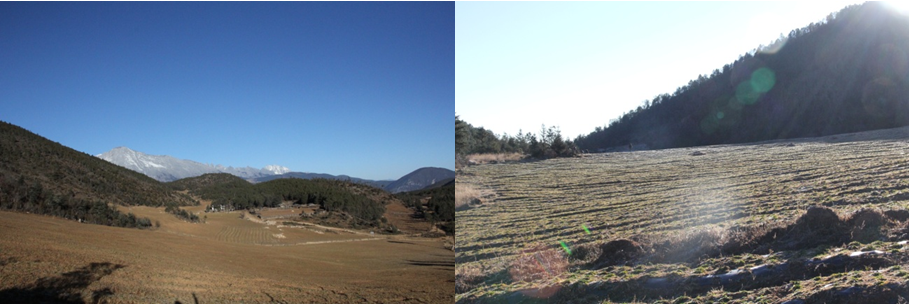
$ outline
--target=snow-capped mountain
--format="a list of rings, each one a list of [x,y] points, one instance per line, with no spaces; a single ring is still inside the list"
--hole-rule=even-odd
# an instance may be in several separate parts
[[[267,165],[262,169],[271,172],[276,175],[280,175],[285,174],[291,172],[289,168],[277,165]]]
[[[189,177],[197,176],[208,173],[228,173],[246,179],[253,179],[267,176],[284,174],[291,171],[287,167],[275,165],[270,165],[260,169],[249,167],[236,168],[219,165],[210,165],[190,160],[186,160],[164,155],[150,155],[124,147],[118,147],[109,151],[95,156],[104,160],[141,173],[160,181],[167,182]]]

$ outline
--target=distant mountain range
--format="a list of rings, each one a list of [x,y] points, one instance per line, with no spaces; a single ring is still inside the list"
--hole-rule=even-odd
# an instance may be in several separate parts
[[[270,165],[260,169],[249,167],[236,168],[219,165],[210,165],[190,160],[186,160],[164,155],[151,155],[136,151],[126,147],[118,147],[96,156],[96,157],[146,175],[162,182],[168,182],[184,178],[197,176],[208,173],[228,173],[247,180],[282,174],[290,172],[288,168],[276,165]]]
[[[455,178],[454,171],[442,168],[427,167],[418,169],[397,180],[372,180],[353,177],[345,175],[333,175],[321,173],[294,172],[284,166],[270,165],[260,169],[249,167],[236,168],[219,165],[212,165],[190,160],[186,160],[164,155],[150,155],[124,147],[118,147],[109,151],[95,156],[109,162],[146,175],[162,182],[168,182],[210,173],[228,173],[254,183],[264,182],[276,179],[287,178],[313,179],[318,178],[349,181],[381,188],[392,193],[404,192],[422,189],[442,181]]]

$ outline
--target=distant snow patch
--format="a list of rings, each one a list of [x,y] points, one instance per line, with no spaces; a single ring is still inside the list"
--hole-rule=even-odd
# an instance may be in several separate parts
[[[263,168],[263,169],[269,172],[271,172],[277,175],[279,175],[291,172],[289,168],[277,165],[268,165]]]
[[[165,166],[159,164],[146,160],[141,160],[143,164],[147,167],[153,167],[160,168],[164,168]]]

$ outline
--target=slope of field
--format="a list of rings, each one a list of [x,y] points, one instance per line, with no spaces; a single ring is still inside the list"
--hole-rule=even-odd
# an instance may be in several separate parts
[[[124,229],[77,223],[52,217],[0,211],[0,236],[17,236],[0,240],[0,300],[22,302],[199,303],[390,303],[452,302],[454,265],[452,252],[444,247],[442,240],[373,235],[366,232],[331,231],[324,228],[256,222],[240,218],[241,213],[202,213],[205,223],[184,222],[158,208],[136,206],[118,208],[160,222],[160,228],[147,230]],[[204,206],[186,208],[189,212],[200,213]]]
[[[905,209],[909,204],[909,129],[905,128],[854,134],[751,144],[589,155],[578,158],[554,159],[539,162],[470,166],[460,172],[456,182],[495,194],[482,200],[484,204],[457,212],[455,248],[459,286],[457,302],[506,302],[535,300],[600,302],[661,301],[726,302],[737,299],[752,302],[783,302],[798,296],[791,286],[776,298],[755,299],[747,297],[769,293],[760,289],[783,289],[785,282],[743,289],[721,286],[714,292],[686,288],[667,294],[655,294],[634,285],[624,293],[606,292],[619,286],[594,289],[587,283],[601,284],[635,280],[654,288],[676,282],[671,277],[719,276],[737,268],[755,267],[769,260],[778,243],[760,249],[761,255],[746,253],[691,255],[688,260],[629,259],[626,266],[583,255],[583,250],[612,251],[608,246],[629,245],[624,255],[642,249],[655,252],[661,245],[643,246],[648,241],[664,241],[668,245],[703,235],[730,236],[741,228],[786,227],[813,205],[828,206],[843,219],[857,218],[852,213],[866,207],[877,211]],[[876,245],[869,241],[855,241],[856,235],[819,245],[783,258],[788,262],[850,250],[877,249],[900,252],[892,234],[879,238]],[[842,288],[836,281],[804,274],[794,280],[802,285],[828,280],[835,285],[814,287],[823,291]],[[747,261],[751,263],[720,264],[716,260]],[[900,269],[898,262],[876,266]],[[526,265],[540,266],[538,277]],[[896,227],[904,219],[886,219]],[[709,298],[719,294],[729,300]],[[873,274],[859,272],[859,278]],[[667,265],[652,265],[656,261]]]

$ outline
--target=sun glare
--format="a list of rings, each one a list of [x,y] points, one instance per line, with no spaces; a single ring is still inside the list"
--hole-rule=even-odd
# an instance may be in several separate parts
[[[909,1],[885,1],[884,3],[889,7],[904,15],[909,15]]]

